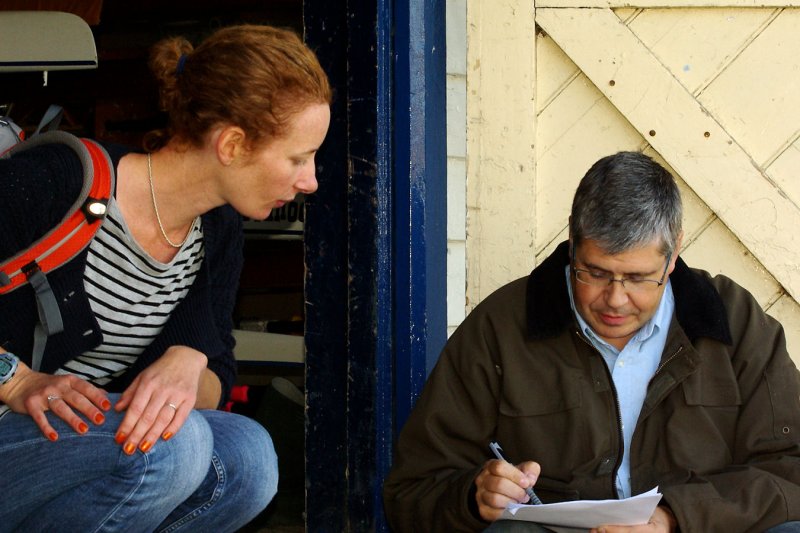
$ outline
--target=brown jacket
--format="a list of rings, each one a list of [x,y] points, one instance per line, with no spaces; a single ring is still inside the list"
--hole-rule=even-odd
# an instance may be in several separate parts
[[[622,454],[622,439],[614,385],[602,357],[579,332],[568,299],[564,270],[569,258],[564,244],[529,276],[506,285],[488,297],[467,318],[449,340],[399,438],[394,466],[384,484],[384,501],[389,522],[394,531],[440,532],[481,530],[488,525],[476,515],[473,481],[490,455],[488,442],[498,440],[511,462],[535,460],[543,469],[534,489],[545,503],[568,500],[617,498],[614,479]],[[788,354],[781,325],[765,314],[750,294],[727,278],[691,270],[679,259],[671,278],[676,307],[659,368],[651,380],[631,446],[631,482],[634,495],[658,486],[684,532],[757,532],[789,520],[800,520],[800,378]]]

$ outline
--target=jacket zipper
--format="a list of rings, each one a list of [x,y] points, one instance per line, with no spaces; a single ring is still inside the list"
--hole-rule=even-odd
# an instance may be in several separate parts
[[[674,353],[662,363],[659,365],[653,375],[653,378],[667,365],[676,357],[682,352],[684,346],[680,345],[675,353]],[[651,380],[652,382],[652,377]]]
[[[621,410],[615,386],[610,372],[604,360],[603,361],[603,367],[610,384],[615,405],[617,417],[618,441],[619,443],[617,455],[613,471],[611,477],[611,494],[615,495],[615,499],[619,499],[619,496],[616,485],[616,478],[620,464],[621,458],[624,452],[624,437],[622,433],[622,427]],[[597,356],[602,357],[598,350],[576,329],[577,335],[590,349],[594,351]]]
[[[610,371],[603,360],[603,366],[610,383],[615,403],[618,426],[618,436],[620,444],[615,465],[611,476],[612,494],[615,494],[617,499],[619,499],[616,486],[616,478],[620,464],[621,457],[624,452],[623,448],[624,438],[622,434],[622,429],[621,410],[615,386]],[[650,381],[657,376],[660,371],[682,352],[684,346],[680,345],[674,353],[658,366]],[[576,336],[582,341],[601,358],[603,357],[596,348],[576,329]]]

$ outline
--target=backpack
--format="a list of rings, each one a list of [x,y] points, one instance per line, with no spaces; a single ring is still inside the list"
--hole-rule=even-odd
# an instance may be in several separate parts
[[[25,139],[25,131],[8,116],[0,116],[0,158],[9,150],[21,142]],[[53,103],[46,110],[33,134],[35,136],[41,133],[57,129],[60,124],[64,112],[62,107]]]
[[[69,261],[77,255],[90,243],[105,216],[108,201],[114,188],[115,178],[114,169],[108,154],[99,144],[87,139],[82,139],[63,131],[46,131],[16,144],[0,156],[6,158],[44,144],[57,143],[67,145],[79,156],[83,169],[83,186],[79,195],[59,224],[24,250],[0,262],[0,295],[8,293],[30,282],[36,296],[39,322],[34,329],[34,341],[31,367],[38,372],[40,368],[46,342],[49,336],[63,331],[63,322],[59,308],[46,275]]]
[[[8,117],[4,116],[0,116],[0,157],[11,148],[24,140],[25,132],[12,120]]]

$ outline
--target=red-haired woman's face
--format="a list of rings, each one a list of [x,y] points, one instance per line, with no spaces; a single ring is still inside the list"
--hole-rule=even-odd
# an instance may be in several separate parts
[[[328,104],[314,104],[305,108],[290,119],[285,135],[272,140],[252,153],[247,165],[241,168],[241,174],[236,176],[236,183],[231,184],[234,190],[229,194],[229,203],[242,215],[259,220],[267,218],[272,210],[292,201],[298,193],[309,194],[315,192],[318,186],[315,174],[315,155],[327,133],[330,120],[330,110]]]

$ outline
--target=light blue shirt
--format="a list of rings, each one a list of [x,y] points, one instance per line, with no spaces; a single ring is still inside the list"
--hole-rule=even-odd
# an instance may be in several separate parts
[[[621,351],[600,338],[591,328],[576,310],[571,283],[570,268],[566,267],[566,273],[570,303],[582,332],[602,356],[611,373],[619,404],[622,427],[624,449],[622,462],[617,473],[616,485],[619,498],[631,498],[630,467],[630,446],[633,434],[646,394],[649,382],[658,367],[665,344],[669,325],[674,311],[674,298],[669,279],[656,312],[653,317],[638,330]]]

